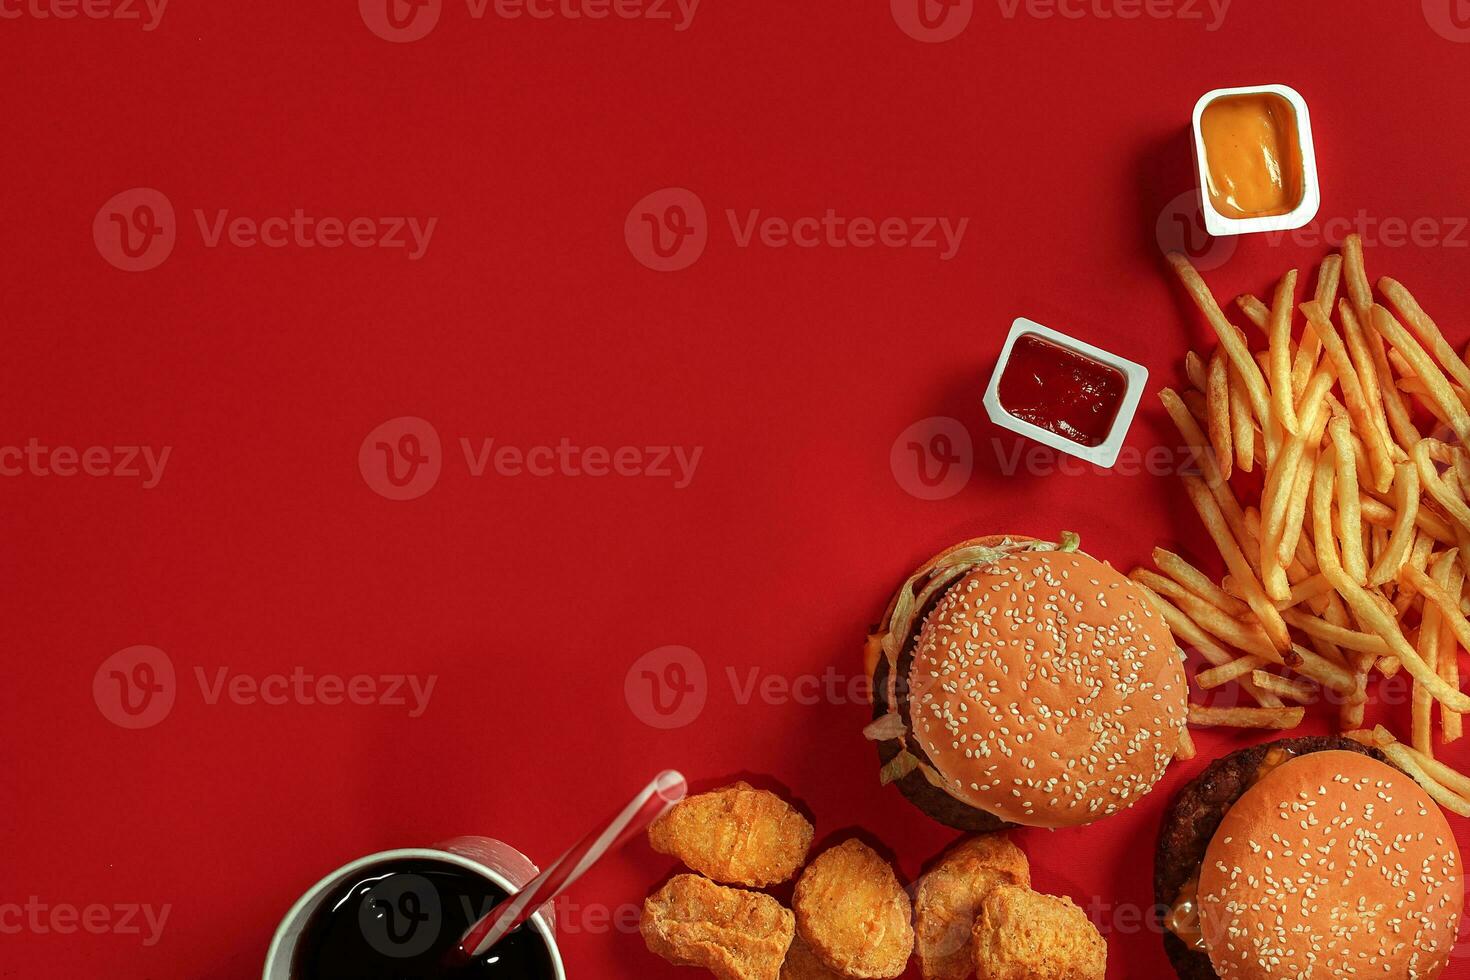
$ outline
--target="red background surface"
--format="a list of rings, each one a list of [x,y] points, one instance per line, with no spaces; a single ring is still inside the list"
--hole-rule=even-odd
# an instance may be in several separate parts
[[[1036,16],[982,1],[966,31],[943,45],[911,40],[882,2],[705,0],[688,30],[649,20],[474,19],[454,0],[424,40],[393,45],[370,32],[352,3],[171,4],[155,31],[115,20],[0,19],[5,234],[0,235],[0,444],[171,446],[163,480],[25,474],[0,480],[5,657],[0,903],[169,905],[160,942],[126,934],[0,933],[0,976],[252,977],[281,914],[316,877],[359,854],[471,833],[497,835],[546,861],[661,767],[678,766],[704,787],[743,772],[769,774],[814,813],[822,840],[859,826],[890,845],[907,880],[955,838],[878,786],[862,708],[841,695],[811,706],[737,697],[729,678],[855,673],[864,632],[904,573],[932,552],[972,533],[1081,531],[1087,550],[1128,568],[1161,541],[1216,567],[1174,478],[1002,473],[979,396],[1009,321],[1022,313],[1147,364],[1153,388],[1172,382],[1204,329],[1165,275],[1154,228],[1167,204],[1192,186],[1186,128],[1194,99],[1212,87],[1282,80],[1302,90],[1313,109],[1325,195],[1322,217],[1434,218],[1440,245],[1369,243],[1369,272],[1404,278],[1459,344],[1469,338],[1465,92],[1470,45],[1454,39],[1450,3],[1235,3],[1214,32],[1205,19]],[[1202,753],[1135,810],[1089,830],[1021,833],[1040,889],[1073,895],[1109,933],[1112,977],[1167,976],[1158,937],[1138,924],[1151,899],[1152,839],[1166,798],[1216,754],[1254,738],[1200,735]],[[563,919],[565,953],[574,978],[679,977],[605,917],[644,896],[673,866],[638,843],[588,876]],[[398,250],[204,247],[193,209],[264,218],[300,208],[317,217],[413,215],[440,219],[422,260]],[[971,218],[959,255],[942,262],[934,250],[737,247],[724,211],[817,217],[830,208],[845,216]],[[516,444],[703,447],[695,479],[469,476],[458,439]],[[194,670],[262,678],[300,667],[316,675],[435,674],[438,686],[421,718],[394,706],[208,703]],[[689,187],[709,209],[709,249],[689,270],[661,275],[631,256],[623,222],[637,200],[663,187]],[[153,272],[120,272],[93,246],[91,223],[109,197],[136,186],[160,189],[178,212],[178,246]],[[445,442],[439,483],[417,500],[387,501],[358,472],[358,448],[373,428],[400,415],[426,418]],[[178,673],[176,705],[156,727],[131,732],[112,724],[90,692],[103,660],[138,643],[165,650]],[[956,496],[929,502],[907,493],[889,462],[899,432],[934,415],[959,418],[974,438],[975,475]],[[671,643],[694,649],[708,669],[707,705],[693,724],[665,732],[642,723],[623,691],[633,661]],[[1208,278],[1225,298],[1325,254],[1318,242],[1252,238]],[[1151,395],[1128,444],[1138,451],[1171,438]]]

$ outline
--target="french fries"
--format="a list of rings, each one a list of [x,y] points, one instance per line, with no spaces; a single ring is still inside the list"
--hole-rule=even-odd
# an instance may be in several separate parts
[[[1234,464],[1233,437],[1230,414],[1228,369],[1226,360],[1218,350],[1208,364],[1205,390],[1208,418],[1208,435],[1213,445],[1217,463],[1223,478],[1228,480],[1232,473]]]
[[[1270,677],[1276,677],[1259,670],[1263,662],[1260,658],[1247,655],[1226,664],[1198,672],[1196,676],[1197,684],[1203,689],[1208,690],[1220,687],[1232,681],[1248,675],[1264,690],[1270,690],[1260,683],[1257,673]]]
[[[1186,257],[1178,253],[1171,253],[1168,258],[1177,275],[1216,334],[1223,348],[1244,382],[1253,411],[1263,427],[1267,450],[1268,461],[1274,457],[1279,438],[1273,417],[1270,395],[1258,365],[1238,331],[1225,317],[1213,295]]]
[[[1185,364],[1196,392],[1160,394],[1183,439],[1199,453],[1201,475],[1184,477],[1185,490],[1224,566],[1223,578],[1167,549],[1153,551],[1158,573],[1139,568],[1129,576],[1151,592],[1173,630],[1206,659],[1194,678],[1199,688],[1218,692],[1236,684],[1258,707],[1190,706],[1190,724],[1283,729],[1300,724],[1306,709],[1330,692],[1341,730],[1382,749],[1448,808],[1470,815],[1470,779],[1435,759],[1435,746],[1460,740],[1470,696],[1460,690],[1459,648],[1470,649],[1470,352],[1457,353],[1408,289],[1390,277],[1369,281],[1358,235],[1322,262],[1311,297],[1296,307],[1297,270],[1285,273],[1266,302],[1248,293],[1237,297],[1230,310],[1252,334],[1231,323],[1196,270],[1179,254],[1168,262],[1212,330],[1219,346],[1191,354]],[[1401,742],[1384,728],[1360,732],[1375,679],[1400,673],[1413,682],[1409,736]],[[1420,405],[1443,425],[1436,433],[1421,432],[1413,413]],[[1293,336],[1296,311],[1306,318],[1297,340]],[[1259,465],[1259,479],[1238,479]]]
[[[1154,561],[1158,568],[1176,582],[1196,595],[1216,605],[1223,611],[1237,618],[1247,614],[1249,609],[1246,603],[1226,593],[1223,589],[1216,585],[1202,572],[1176,554],[1161,548],[1155,548],[1153,552]]]
[[[1449,789],[1431,775],[1430,770],[1433,759],[1404,744],[1395,741],[1380,747],[1389,760],[1418,782],[1434,800],[1446,809],[1463,817],[1470,817],[1470,801]]]
[[[1180,738],[1180,744],[1175,754],[1175,759],[1182,762],[1191,760],[1197,756],[1197,750],[1195,744],[1186,726],[1185,728],[1181,729]]]
[[[1391,458],[1384,433],[1378,427],[1371,407],[1366,400],[1361,381],[1341,337],[1331,323],[1329,311],[1313,301],[1301,306],[1315,334],[1321,339],[1324,350],[1337,373],[1347,409],[1357,433],[1363,440],[1367,449],[1374,478],[1372,485],[1380,491],[1386,491],[1391,485],[1393,472]],[[1338,305],[1344,316],[1351,314],[1351,307],[1344,301]]]
[[[1411,704],[1411,740],[1416,750],[1433,757],[1432,724],[1433,700],[1424,685],[1416,684],[1413,690]],[[1415,645],[1420,656],[1429,667],[1438,671],[1441,643],[1441,604],[1436,601],[1425,604],[1421,620],[1419,635]],[[1442,554],[1434,566],[1435,575],[1445,577],[1455,558],[1453,551]],[[1438,584],[1425,578],[1425,584],[1438,593]],[[1423,574],[1407,568],[1404,573],[1407,578]]]
[[[1218,726],[1286,730],[1300,726],[1305,718],[1305,707],[1253,708],[1223,708],[1202,706],[1191,704],[1189,708],[1189,724],[1204,727]]]
[[[1410,462],[1396,464],[1394,487],[1397,511],[1394,515],[1388,546],[1369,574],[1368,586],[1379,586],[1396,580],[1400,571],[1406,566],[1415,540],[1415,523],[1419,514],[1420,488],[1418,466]],[[1357,503],[1361,517],[1361,498]]]
[[[1279,555],[1286,540],[1284,533],[1296,486],[1296,472],[1306,451],[1309,434],[1317,432],[1318,422],[1326,408],[1324,398],[1332,383],[1331,372],[1319,371],[1307,386],[1303,398],[1306,409],[1302,432],[1292,436],[1269,469],[1263,496],[1264,511],[1259,565],[1265,589],[1272,599],[1285,599],[1290,587]]]
[[[1317,688],[1311,684],[1293,680],[1258,669],[1253,671],[1251,675],[1257,686],[1284,698],[1303,704],[1310,704],[1317,697]]]
[[[1313,637],[1327,641],[1343,649],[1384,657],[1391,655],[1391,649],[1381,636],[1349,630],[1321,619],[1292,610],[1282,612],[1288,623]]]
[[[1417,782],[1443,807],[1462,816],[1470,816],[1470,777],[1401,743],[1380,724],[1371,731],[1356,730],[1343,732],[1345,736],[1367,746],[1380,750],[1396,765]]]
[[[1279,612],[1266,594],[1254,571],[1226,524],[1224,516],[1214,497],[1198,478],[1186,476],[1184,482],[1191,501],[1225,560],[1230,571],[1245,592],[1245,600],[1259,620],[1277,654],[1274,659],[1281,661],[1280,654],[1292,648],[1286,625]]]
[[[1438,666],[1440,674],[1447,684],[1458,688],[1460,680],[1458,647],[1453,628],[1442,614],[1441,619],[1440,654]],[[1449,744],[1459,740],[1463,736],[1462,717],[1459,713],[1441,707],[1442,742]],[[1450,596],[1462,595],[1466,577],[1463,568],[1457,565],[1448,569],[1443,580],[1436,578],[1436,583]]]
[[[1180,640],[1199,652],[1204,659],[1218,666],[1231,662],[1234,658],[1179,609],[1151,589],[1146,584],[1139,582],[1146,595],[1164,617],[1172,633]],[[1263,707],[1281,706],[1281,701],[1273,695],[1257,690],[1252,682],[1242,681],[1240,686]]]
[[[1470,622],[1460,610],[1458,596],[1451,595],[1442,585],[1423,573],[1413,568],[1405,568],[1403,574],[1407,581],[1437,610],[1461,645],[1470,649]],[[1452,564],[1456,558],[1455,549],[1440,559],[1442,563],[1447,557]],[[1430,608],[1426,605],[1426,614]]]
[[[1243,294],[1236,299],[1236,303],[1243,315],[1262,331],[1268,331],[1271,314],[1271,309],[1257,297],[1251,294]]]
[[[1232,438],[1235,451],[1236,467],[1243,472],[1253,472],[1256,451],[1255,426],[1243,381],[1234,366],[1227,363]]]
[[[1285,433],[1292,436],[1297,434],[1299,426],[1291,382],[1292,361],[1291,338],[1292,314],[1298,272],[1294,269],[1287,272],[1278,285],[1273,301],[1268,329],[1270,378],[1275,412]]]
[[[1356,456],[1347,418],[1338,416],[1327,426],[1335,449],[1338,511],[1338,523],[1342,545],[1342,563],[1347,572],[1358,585],[1367,585],[1367,563],[1363,548],[1363,531],[1360,508],[1360,496],[1357,481]]]
[[[1295,396],[1299,398],[1310,376],[1315,369],[1321,353],[1321,343],[1309,324],[1304,327],[1301,340],[1293,367],[1293,387]],[[1325,259],[1321,265],[1314,300],[1328,310],[1334,307],[1338,294],[1342,261],[1341,256],[1334,254]]]
[[[1379,280],[1379,289],[1421,342],[1463,389],[1470,389],[1470,368],[1448,343],[1435,321],[1428,316],[1411,293],[1393,278],[1384,277]]]
[[[1207,369],[1204,361],[1196,351],[1190,351],[1186,353],[1184,364],[1186,376],[1194,388],[1203,393],[1207,387]]]
[[[1343,323],[1343,339],[1362,388],[1364,400],[1371,414],[1374,423],[1390,456],[1399,448],[1392,440],[1388,425],[1378,373],[1360,317],[1353,310],[1345,308],[1340,312]]]
[[[1374,305],[1371,312],[1373,328],[1396,350],[1402,355],[1421,380],[1428,386],[1429,394],[1443,414],[1444,418],[1462,442],[1470,441],[1470,413],[1456,395],[1449,381],[1419,344],[1383,306]]]
[[[1423,660],[1408,642],[1392,612],[1393,606],[1387,613],[1365,590],[1350,579],[1336,554],[1332,528],[1331,503],[1336,467],[1331,453],[1325,453],[1319,461],[1314,484],[1312,508],[1319,563],[1323,573],[1328,577],[1360,623],[1378,633],[1388,644],[1391,652],[1418,683],[1423,684],[1435,699],[1461,713],[1470,708],[1470,697],[1446,684]]]

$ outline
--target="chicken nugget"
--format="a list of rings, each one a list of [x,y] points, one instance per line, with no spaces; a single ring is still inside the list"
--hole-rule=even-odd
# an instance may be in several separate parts
[[[992,980],[1103,980],[1106,972],[1107,945],[1087,915],[1069,899],[1037,894],[1022,886],[1002,885],[992,889],[981,903],[980,914],[973,931],[974,964],[979,976]]]
[[[828,968],[811,950],[798,934],[794,939],[788,952],[780,974],[780,980],[846,980],[845,976]]]
[[[639,929],[649,950],[675,965],[703,967],[722,980],[779,980],[781,969],[794,935],[794,915],[768,895],[725,887],[697,875],[677,875],[645,901]]]
[[[649,843],[655,851],[676,857],[690,868],[718,882],[763,888],[790,880],[804,863],[815,832],[811,823],[779,796],[742,783],[687,798],[669,810],[649,828]]]
[[[821,854],[807,867],[796,886],[793,903],[799,934],[826,967],[854,980],[890,980],[903,974],[913,950],[914,939],[909,898],[888,862],[859,840],[849,840]]]
[[[997,833],[973,837],[956,844],[919,883],[915,897],[916,950],[924,980],[965,980],[975,973],[972,933],[982,900],[996,885],[1009,884],[1030,887],[1030,871],[1026,856],[1005,834]]]

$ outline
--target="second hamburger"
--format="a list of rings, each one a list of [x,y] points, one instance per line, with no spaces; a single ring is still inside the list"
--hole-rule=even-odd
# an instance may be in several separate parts
[[[1164,821],[1156,856],[1155,894],[1163,919],[1165,948],[1180,980],[1335,980],[1340,977],[1435,978],[1448,966],[1464,906],[1463,864],[1452,832],[1440,809],[1420,786],[1374,751],[1342,737],[1304,737],[1239,750],[1216,761],[1178,795]]]

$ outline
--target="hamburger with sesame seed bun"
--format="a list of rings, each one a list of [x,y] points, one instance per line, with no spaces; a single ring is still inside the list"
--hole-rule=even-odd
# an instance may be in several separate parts
[[[1445,969],[1455,944],[1464,901],[1461,860],[1452,831],[1437,805],[1413,779],[1384,761],[1380,752],[1340,736],[1287,739],[1242,750],[1219,759],[1179,794],[1164,821],[1155,864],[1155,894],[1163,916],[1165,947],[1181,980],[1267,980],[1278,977],[1325,980],[1346,976],[1433,979]]]
[[[867,640],[866,667],[873,680],[873,720],[864,733],[878,744],[882,782],[896,784],[906,798],[939,822],[961,830],[986,833],[1015,825],[1055,828],[1087,824],[1132,805],[1154,787],[1180,743],[1187,716],[1186,683],[1180,656],[1167,626],[1138,586],[1109,566],[1080,551],[1077,535],[1068,533],[1059,544],[1010,535],[965,541],[930,560],[904,582]]]

